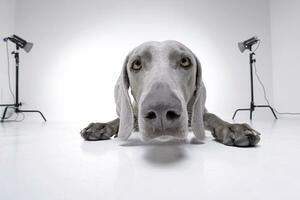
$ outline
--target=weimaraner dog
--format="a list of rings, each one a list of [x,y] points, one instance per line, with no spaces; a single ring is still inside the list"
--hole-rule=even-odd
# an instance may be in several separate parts
[[[246,124],[231,124],[208,112],[205,107],[206,94],[206,90],[202,80],[202,74],[200,62],[192,51],[182,44],[176,41],[153,42],[151,41],[142,44],[131,51],[127,57],[124,63],[121,74],[115,87],[115,99],[118,118],[112,121],[105,123],[91,123],[81,131],[81,136],[87,140],[104,140],[116,136],[123,140],[127,140],[134,130],[139,132],[140,136],[143,141],[149,141],[156,138],[163,140],[167,140],[170,138],[178,138],[182,139],[186,138],[189,128],[191,129],[198,140],[203,140],[205,136],[205,129],[210,131],[216,140],[226,145],[237,146],[255,146],[260,140],[259,133]],[[133,100],[131,100],[128,91],[130,87]]]

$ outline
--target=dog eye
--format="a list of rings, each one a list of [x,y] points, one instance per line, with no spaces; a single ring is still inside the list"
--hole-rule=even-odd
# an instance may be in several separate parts
[[[138,60],[135,60],[132,64],[131,69],[138,71],[139,70],[142,68],[142,64],[141,61],[137,59]]]
[[[191,66],[191,62],[189,58],[188,57],[184,57],[182,58],[181,58],[180,62],[180,66],[186,68]]]

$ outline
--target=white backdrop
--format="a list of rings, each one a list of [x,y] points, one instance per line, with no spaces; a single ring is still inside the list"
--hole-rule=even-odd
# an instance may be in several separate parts
[[[300,54],[299,48],[300,44],[300,25],[300,1],[296,0],[290,0],[286,1],[280,0],[271,0],[271,16],[272,46],[272,58],[273,64],[274,90],[275,104],[279,111],[284,112],[288,111],[293,112],[300,112],[300,81],[299,77],[300,71],[300,66],[299,62]]]
[[[237,48],[237,42],[247,39],[256,34],[262,39],[262,44],[257,52],[258,70],[268,90],[269,98],[273,99],[270,34],[270,16],[268,0],[229,0],[225,1],[219,0],[157,1],[128,1],[114,0],[110,1],[96,0],[77,1],[67,0],[16,0],[15,32],[26,39],[35,42],[34,48],[29,54],[21,53],[21,99],[24,103],[24,108],[39,108],[50,121],[107,121],[116,117],[113,95],[113,88],[125,57],[132,48],[145,41],[175,39],[187,45],[198,55],[203,67],[204,80],[208,91],[207,106],[209,110],[229,120],[235,108],[248,106],[250,96],[248,55],[240,53]],[[256,84],[256,103],[264,103],[261,88]],[[273,118],[268,110],[255,113],[256,118]],[[41,119],[37,115],[26,114],[28,120]],[[248,114],[238,119],[248,118]]]
[[[11,103],[13,100],[9,92],[8,85],[7,67],[6,50],[6,46],[4,42],[2,42],[2,38],[6,37],[14,32],[14,25],[15,19],[14,21],[15,1],[13,0],[0,0],[0,104],[9,103]],[[14,70],[12,70],[12,75],[14,74]],[[1,112],[3,108],[0,108]]]

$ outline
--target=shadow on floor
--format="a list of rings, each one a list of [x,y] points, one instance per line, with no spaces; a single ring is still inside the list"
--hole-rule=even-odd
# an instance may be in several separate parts
[[[161,166],[166,166],[178,163],[184,161],[188,156],[186,153],[186,149],[187,145],[196,144],[204,144],[201,142],[197,141],[194,139],[190,140],[192,141],[184,140],[177,140],[175,139],[168,141],[163,142],[155,140],[145,143],[138,139],[131,139],[121,144],[121,146],[126,147],[143,147],[143,156],[144,160],[151,164]]]

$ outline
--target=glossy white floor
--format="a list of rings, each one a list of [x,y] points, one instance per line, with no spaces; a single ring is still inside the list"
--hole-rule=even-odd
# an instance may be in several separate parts
[[[262,132],[262,139],[260,145],[255,148],[239,148],[225,146],[214,141],[209,134],[204,144],[187,144],[143,145],[134,138],[125,143],[114,140],[91,142],[83,141],[78,133],[82,125],[25,122],[19,123],[4,123],[0,125],[0,200],[45,200],[68,199],[72,200],[81,199],[96,200],[125,199],[131,200],[178,199],[268,199],[300,199],[300,133],[300,119],[282,119],[277,121],[262,121],[253,123],[253,127]]]

